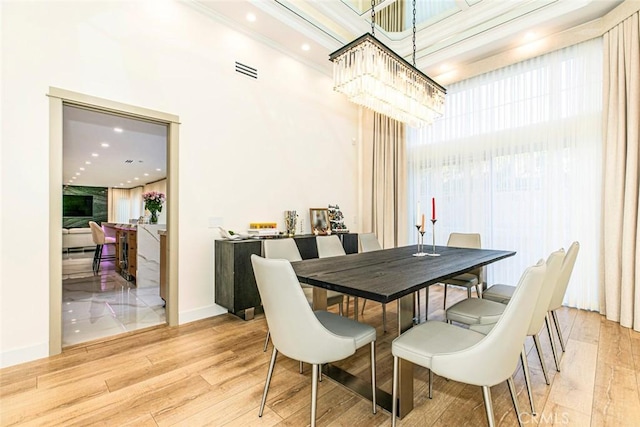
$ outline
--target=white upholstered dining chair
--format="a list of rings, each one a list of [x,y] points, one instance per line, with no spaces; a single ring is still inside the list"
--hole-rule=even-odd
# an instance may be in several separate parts
[[[285,259],[291,262],[301,261],[302,258],[294,239],[286,238],[288,239],[278,239],[264,240],[263,245],[264,257],[271,259]],[[344,298],[343,294],[333,291],[327,291],[327,307],[335,305],[339,305],[339,314],[343,315],[343,302]],[[309,285],[300,283],[306,298],[310,305],[313,301],[313,287]],[[270,332],[268,330],[262,351],[266,351],[269,343]]]
[[[561,346],[563,352],[567,351],[562,334],[556,310],[561,308],[563,301],[575,264],[580,247],[579,242],[574,241],[568,249],[562,265],[560,275],[550,302],[548,310],[552,318]],[[501,302],[506,304],[510,299],[515,288],[509,285],[499,284],[490,287],[482,296],[489,300]]]
[[[326,236],[317,236],[316,241],[318,256],[320,258],[326,258],[346,255],[346,253],[340,239],[337,235],[330,235]],[[350,295],[347,295],[346,302],[345,313],[344,311],[346,317],[349,317]],[[355,298],[356,302],[357,307],[357,297]]]
[[[392,426],[396,425],[398,378],[399,359],[402,359],[427,368],[433,373],[455,381],[482,387],[485,408],[489,426],[493,427],[495,423],[490,387],[507,380],[518,419],[521,419],[512,375],[515,371],[518,359],[546,271],[545,263],[541,260],[536,265],[526,269],[522,276],[511,301],[493,329],[486,335],[442,322],[432,321],[415,326],[394,340],[392,344],[393,368]],[[478,361],[482,361],[482,367],[478,368]],[[430,379],[429,389],[432,383]]]
[[[448,285],[452,285],[466,287],[468,298],[471,298],[471,289],[475,287],[478,298],[482,298],[482,289],[484,277],[484,267],[480,267],[443,281],[444,288],[443,307],[446,310],[447,291]],[[464,248],[481,249],[481,237],[479,233],[450,233],[447,246]]]
[[[382,248],[375,234],[373,233],[362,233],[358,235],[361,252],[370,252],[382,250]],[[386,332],[387,331],[386,324],[386,304],[382,303],[383,327],[383,331]],[[361,310],[361,314],[364,314],[364,312],[367,300],[364,298]]]
[[[253,254],[251,258],[257,285],[262,301],[273,344],[273,349],[258,416],[262,416],[278,352],[292,359],[312,364],[311,395],[311,427],[316,426],[316,409],[320,366],[347,358],[355,353],[357,349],[369,344],[371,355],[372,412],[376,414],[375,348],[376,336],[375,328],[329,312],[321,311],[314,312],[309,306],[289,261],[280,259],[266,259]]]
[[[538,296],[527,332],[527,336],[532,336],[541,365],[546,384],[550,384],[547,370],[538,335],[543,325],[546,321],[550,339],[553,341],[547,314],[547,309],[559,279],[562,265],[565,258],[565,252],[561,249],[550,254],[546,262],[546,273]],[[491,330],[502,316],[508,305],[484,299],[466,299],[449,308],[446,313],[447,320],[469,325],[469,329],[485,334]],[[536,415],[528,363],[526,355],[526,349],[523,345],[521,353],[521,358],[526,387],[528,392],[532,415]],[[560,370],[555,347],[552,341],[552,349],[557,370]]]
[[[329,257],[342,256],[347,255],[338,236],[336,235],[329,235],[327,236],[317,236],[316,240],[318,255],[319,258],[325,258]]]
[[[374,251],[383,250],[375,234],[373,233],[359,233],[358,236],[361,252],[370,252]]]

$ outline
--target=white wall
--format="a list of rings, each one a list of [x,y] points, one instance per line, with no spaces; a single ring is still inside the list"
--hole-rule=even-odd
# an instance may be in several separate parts
[[[181,119],[179,156],[180,170],[179,310],[181,323],[221,312],[214,304],[213,238],[217,235],[210,226],[209,218],[222,217],[227,228],[243,231],[250,221],[278,221],[282,227],[284,210],[295,209],[304,213],[310,208],[338,202],[349,220],[356,212],[356,150],[350,141],[357,136],[357,109],[333,92],[330,78],[177,2],[0,2],[2,49],[2,87],[1,230],[0,352],[3,366],[46,356],[48,351],[48,174],[48,88],[52,86],[178,115]],[[259,80],[250,79],[233,71],[235,60],[258,68]]]

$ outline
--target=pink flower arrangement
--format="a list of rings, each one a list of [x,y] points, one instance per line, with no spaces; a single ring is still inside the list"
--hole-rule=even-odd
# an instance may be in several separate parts
[[[145,205],[145,209],[151,212],[162,212],[162,206],[166,199],[164,194],[160,192],[152,191],[151,192],[143,193],[142,197],[144,201]]]

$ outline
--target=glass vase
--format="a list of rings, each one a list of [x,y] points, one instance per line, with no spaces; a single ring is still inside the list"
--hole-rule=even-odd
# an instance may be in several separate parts
[[[156,211],[151,211],[150,224],[157,224],[158,222],[158,212]]]

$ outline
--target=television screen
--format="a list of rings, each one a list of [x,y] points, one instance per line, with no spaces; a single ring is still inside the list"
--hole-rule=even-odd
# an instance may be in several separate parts
[[[93,196],[71,195],[63,195],[63,217],[93,217]]]

